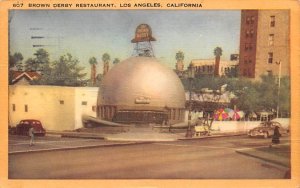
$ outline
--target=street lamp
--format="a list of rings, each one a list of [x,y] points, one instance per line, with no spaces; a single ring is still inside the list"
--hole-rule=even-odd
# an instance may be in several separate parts
[[[188,128],[186,133],[186,137],[189,138],[193,137],[192,136],[191,123],[191,111],[192,105],[191,101],[192,93],[191,88],[192,90],[192,82],[194,78],[195,74],[194,68],[193,67],[191,63],[188,68],[188,72],[189,88],[189,104],[188,121]]]
[[[278,65],[279,65],[278,80],[278,84],[277,99],[277,119],[279,116],[279,107],[280,93],[280,88],[281,74],[281,62],[279,59],[279,61],[275,63]]]

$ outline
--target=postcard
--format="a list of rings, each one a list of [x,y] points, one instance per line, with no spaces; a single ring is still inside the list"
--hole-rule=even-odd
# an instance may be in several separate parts
[[[0,2],[1,55],[0,60],[1,105],[2,109],[1,122],[1,156],[0,187],[141,187],[253,187],[300,187],[299,129],[298,125],[299,79],[299,1],[294,0],[272,1],[221,1],[217,0],[197,1],[106,1],[49,1],[26,0]]]

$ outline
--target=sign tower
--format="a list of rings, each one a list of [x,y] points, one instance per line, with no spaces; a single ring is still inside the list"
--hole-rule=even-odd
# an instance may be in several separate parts
[[[136,44],[134,49],[133,56],[139,56],[150,57],[154,57],[154,54],[153,49],[151,43],[151,41],[155,41],[157,40],[153,37],[152,36],[152,32],[151,27],[147,24],[141,24],[137,26],[135,33],[135,38],[131,40],[131,42]]]

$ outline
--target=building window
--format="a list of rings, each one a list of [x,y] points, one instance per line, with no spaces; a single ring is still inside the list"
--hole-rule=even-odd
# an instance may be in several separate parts
[[[272,76],[273,74],[272,70],[267,70],[267,74],[268,76]]]
[[[247,69],[244,69],[243,74],[245,76],[247,76]]]
[[[25,112],[28,112],[28,105],[25,105]]]
[[[255,21],[255,17],[253,16],[250,17],[249,15],[246,19],[246,24],[253,24]]]
[[[269,52],[268,55],[268,63],[271,64],[273,63],[273,52]]]
[[[59,103],[63,105],[64,104],[64,100],[60,100]]]
[[[248,76],[251,77],[252,75],[251,71],[252,70],[248,69]]]
[[[250,35],[250,30],[247,30],[246,33],[246,37],[249,37]]]
[[[246,24],[250,24],[250,22],[251,18],[249,17],[247,17],[246,20]]]
[[[252,44],[250,43],[245,43],[245,50],[251,50],[252,48]]]
[[[254,35],[254,30],[250,30],[250,37],[253,37]]]
[[[87,105],[87,101],[82,101],[81,105],[82,104],[83,105]]]
[[[275,16],[270,16],[270,27],[275,27]]]
[[[269,46],[272,46],[274,43],[274,34],[269,34],[269,36],[268,40]]]
[[[12,110],[15,111],[16,111],[16,105],[14,104],[12,104]]]
[[[251,16],[251,20],[250,22],[252,25],[255,21],[255,17],[253,16]]]
[[[247,30],[246,33],[246,37],[248,38],[249,36],[251,39],[254,35],[254,30],[252,28],[251,30]]]
[[[248,62],[248,56],[244,56],[244,64],[247,64]]]
[[[173,120],[176,120],[176,109],[173,109]]]

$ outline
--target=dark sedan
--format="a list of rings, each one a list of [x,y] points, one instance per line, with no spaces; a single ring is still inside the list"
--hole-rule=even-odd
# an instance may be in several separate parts
[[[259,136],[264,138],[268,138],[272,136],[273,136],[275,127],[277,126],[279,127],[279,131],[281,135],[284,134],[289,133],[289,130],[282,127],[282,126],[279,122],[273,121],[267,121],[260,123],[260,125],[248,131],[248,136],[251,137],[259,137]]]
[[[18,135],[29,135],[29,130],[32,126],[34,129],[34,131],[35,135],[40,136],[45,136],[46,132],[46,131],[43,127],[41,122],[39,120],[31,119],[24,119],[19,122],[12,132]]]

